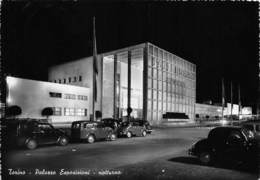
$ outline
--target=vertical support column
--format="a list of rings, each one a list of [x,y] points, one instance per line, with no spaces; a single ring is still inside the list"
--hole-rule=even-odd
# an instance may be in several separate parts
[[[148,99],[147,95],[148,91],[148,44],[146,43],[144,48],[143,49],[143,120],[147,120],[147,107]]]
[[[127,94],[128,94],[127,97],[127,110],[128,120],[130,120],[131,108],[131,51],[128,51],[128,82],[127,91],[128,89]]]
[[[113,101],[113,116],[114,118],[118,118],[117,107],[118,107],[117,98],[118,98],[117,95],[117,54],[114,54],[114,79],[113,84],[114,82],[113,86],[114,84],[114,90],[113,88],[114,93],[112,94],[114,94]]]

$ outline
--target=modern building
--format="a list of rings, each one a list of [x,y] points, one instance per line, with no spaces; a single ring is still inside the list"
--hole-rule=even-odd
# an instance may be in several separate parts
[[[147,119],[153,124],[159,124],[163,122],[163,114],[168,112],[181,113],[185,113],[189,118],[188,122],[193,121],[195,116],[196,84],[196,65],[181,58],[150,43],[143,43],[141,44],[101,54],[97,57],[98,70],[97,79],[97,100],[95,104],[95,110],[101,110],[103,117],[121,117],[127,115],[127,110],[130,106],[132,110],[131,116]],[[58,83],[75,85],[89,88],[89,101],[92,102],[93,81],[93,57],[88,57],[76,61],[54,66],[49,69],[49,81]],[[92,105],[90,105],[90,112],[92,112]]]
[[[197,118],[201,119],[202,118],[208,118],[210,119],[215,118],[213,119],[220,117],[222,117],[222,106],[211,105],[209,104],[204,104],[196,103],[195,107],[196,117]],[[226,113],[226,107],[224,110],[224,116]]]
[[[196,118],[199,119],[217,119],[222,117],[222,106],[216,105],[204,104],[196,103],[195,110]],[[232,115],[237,116],[239,115],[239,118],[247,118],[252,116],[252,107],[243,107],[239,113],[239,105],[237,104],[233,104],[232,111]],[[224,108],[223,115],[226,117],[231,115],[231,103],[227,103],[225,107]]]
[[[54,126],[64,124],[68,124],[76,120],[82,120],[89,119],[89,88],[63,84],[59,84],[47,82],[31,80],[13,77],[8,76],[6,79],[7,83],[7,100],[6,98],[7,107],[15,106],[19,106],[23,112],[15,118],[26,118],[47,119],[42,114],[43,109],[49,107],[53,109],[53,115],[47,118]]]

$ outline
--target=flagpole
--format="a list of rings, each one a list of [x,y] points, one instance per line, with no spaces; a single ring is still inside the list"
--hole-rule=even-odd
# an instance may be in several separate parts
[[[222,121],[224,118],[224,113],[225,99],[225,91],[224,84],[224,80],[222,77]]]
[[[95,121],[95,102],[96,94],[95,90],[97,89],[95,89],[96,83],[96,70],[95,72],[96,68],[95,64],[96,58],[96,40],[95,35],[96,37],[95,32],[95,17],[93,17],[93,79],[92,94],[92,109],[93,119],[91,120]]]
[[[240,90],[240,85],[238,85],[238,100],[239,106],[238,115],[238,119],[239,119],[241,112],[241,103]]]
[[[233,105],[233,94],[232,90],[233,92],[232,87],[232,80],[231,82],[231,116],[232,126],[233,124],[233,119],[232,115]]]

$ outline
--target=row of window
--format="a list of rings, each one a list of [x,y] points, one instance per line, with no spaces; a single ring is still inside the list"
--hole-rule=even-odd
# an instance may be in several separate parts
[[[50,82],[58,83],[62,84],[61,83],[65,84],[69,83],[80,82],[82,81],[82,76],[77,76],[79,77],[75,76],[74,77],[70,77],[61,79],[54,80]]]
[[[164,60],[168,62],[173,62],[182,66],[190,70],[191,71],[195,72],[195,65],[175,55],[164,50],[152,45],[150,45],[149,48],[149,56],[153,56],[161,60]]]
[[[87,116],[87,109],[81,108],[64,108],[64,111],[63,112],[64,116]],[[55,107],[51,108],[53,109],[53,115],[58,116],[62,116],[62,107]]]
[[[86,101],[88,100],[88,96],[81,95],[69,94],[64,94],[64,98],[67,99],[72,99],[76,100],[76,99],[80,100],[84,100]],[[62,93],[53,92],[49,92],[50,97],[57,98],[62,98]]]
[[[169,75],[167,76],[171,76],[172,73],[176,74],[176,75],[185,77],[186,78],[195,80],[196,79],[195,75],[196,77],[195,73],[191,72],[192,71],[185,70],[179,67],[177,67],[173,65],[172,66],[171,68],[171,64],[164,64],[166,68],[161,69],[160,66],[158,68],[157,66],[153,64],[152,66],[149,65],[148,71],[148,75],[154,75],[152,76],[156,77],[158,71],[158,75],[159,77],[161,73],[162,75],[162,71],[165,75],[166,71]]]

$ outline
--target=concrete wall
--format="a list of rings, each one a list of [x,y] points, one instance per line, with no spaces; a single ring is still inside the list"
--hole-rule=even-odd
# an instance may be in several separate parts
[[[22,114],[17,117],[20,118],[42,118],[40,119],[46,118],[41,115],[42,110],[46,107],[61,107],[62,111],[62,116],[51,116],[49,117],[54,124],[56,123],[71,122],[77,120],[89,119],[90,110],[89,92],[89,88],[80,87],[76,86],[61,84],[39,81],[17,78],[12,77],[8,77],[7,80],[8,88],[7,86],[8,91],[7,96],[7,105],[10,106],[16,105],[22,108]],[[76,108],[87,109],[87,116],[64,116],[64,108]],[[63,93],[61,98],[54,97],[50,97],[50,92]],[[65,94],[75,94],[77,99],[65,99]],[[87,96],[88,100],[78,100],[77,95]]]

